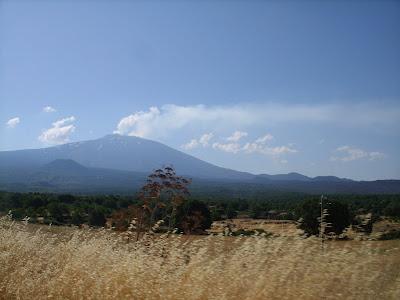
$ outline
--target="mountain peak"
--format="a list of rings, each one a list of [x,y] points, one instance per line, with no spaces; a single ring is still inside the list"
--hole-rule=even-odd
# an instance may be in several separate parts
[[[108,134],[106,135],[99,139],[111,139],[123,137],[123,135],[116,133],[112,133],[114,134]]]
[[[145,139],[143,138],[138,136],[130,135],[122,135],[118,133],[114,133],[112,134],[108,134],[104,136],[101,138],[99,139],[112,139],[110,140],[117,139]]]

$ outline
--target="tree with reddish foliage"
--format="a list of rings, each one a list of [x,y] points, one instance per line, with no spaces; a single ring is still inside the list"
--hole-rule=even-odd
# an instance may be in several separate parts
[[[148,176],[146,183],[138,194],[141,205],[130,206],[126,209],[121,210],[114,213],[111,218],[111,222],[113,227],[118,230],[125,230],[130,229],[136,231],[136,239],[138,240],[143,232],[152,230],[158,221],[162,220],[168,222],[168,230],[171,231],[172,222],[177,212],[178,207],[184,204],[189,194],[188,186],[192,181],[177,175],[172,166],[167,166],[156,170]]]
[[[171,230],[172,219],[175,215],[178,207],[184,203],[189,195],[188,186],[192,181],[181,176],[177,176],[175,171],[172,167],[168,166],[163,168],[155,170],[153,173],[148,176],[147,183],[142,188],[139,197],[143,202],[143,209],[149,213],[149,227],[151,228],[157,220],[157,216],[164,210],[165,213],[164,218],[168,218],[168,229]]]

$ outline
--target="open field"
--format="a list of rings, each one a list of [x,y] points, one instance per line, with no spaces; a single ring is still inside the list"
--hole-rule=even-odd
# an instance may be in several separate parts
[[[365,241],[327,242],[323,250],[317,238],[304,239],[294,236],[285,236],[269,238],[258,237],[192,236],[178,235],[147,237],[139,243],[128,242],[121,235],[109,231],[25,225],[1,218],[0,230],[0,299],[7,299],[169,299],[400,299],[400,241]]]

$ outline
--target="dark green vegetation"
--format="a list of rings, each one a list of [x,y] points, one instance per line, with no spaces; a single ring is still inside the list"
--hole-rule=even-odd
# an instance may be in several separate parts
[[[309,235],[319,234],[322,224],[326,224],[323,229],[323,233],[339,234],[351,224],[364,227],[365,232],[372,232],[372,221],[366,228],[360,216],[368,214],[373,221],[382,216],[388,216],[394,219],[400,219],[400,195],[335,195],[325,200],[322,207],[319,196],[274,190],[266,192],[253,187],[251,192],[239,197],[227,196],[226,189],[216,190],[211,183],[208,189],[199,189],[199,185],[194,185],[192,197],[188,189],[192,181],[176,174],[173,167],[164,167],[154,171],[148,176],[138,193],[134,196],[104,195],[90,195],[82,196],[67,194],[26,193],[0,192],[0,212],[12,212],[14,219],[21,219],[27,216],[33,222],[59,224],[88,224],[92,226],[104,226],[106,223],[117,230],[134,230],[138,239],[143,232],[159,230],[170,231],[174,229],[188,234],[202,233],[211,226],[212,220],[230,219],[238,217],[262,218],[288,220],[301,220],[299,226]],[[85,167],[70,161],[57,161],[57,165],[61,164],[65,173],[75,172],[85,173]],[[241,184],[236,184],[235,188],[241,196]],[[239,234],[248,235],[252,232],[244,232]],[[55,164],[51,164],[48,168],[53,168]],[[320,218],[323,212],[322,223]]]
[[[338,235],[342,233],[344,229],[350,225],[353,222],[354,218],[351,214],[347,203],[343,203],[336,201],[324,201],[321,208],[321,203],[314,200],[307,200],[298,207],[296,215],[301,217],[299,228],[309,235],[316,235],[320,234],[321,228],[321,224],[320,219],[325,224],[325,228],[321,231],[325,234],[331,233]]]
[[[77,196],[66,194],[61,195],[41,193],[20,193],[0,192],[0,211],[6,213],[11,210],[12,214],[15,219],[23,219],[26,215],[30,217],[32,222],[38,221],[48,224],[73,224],[77,225],[85,223],[95,226],[103,226],[105,221],[104,217],[109,215],[114,211],[128,207],[130,205],[137,203],[135,197],[113,195],[95,196]]]
[[[80,224],[85,223],[93,225],[102,225],[104,220],[101,216],[108,217],[114,212],[132,205],[139,204],[139,199],[135,196],[105,195],[76,195],[62,194],[28,193],[0,192],[0,211],[6,213],[11,210],[14,218],[19,219],[29,216],[33,222],[39,218],[40,222],[58,224]],[[219,220],[230,217],[241,217],[246,216],[254,218],[287,219],[297,220],[302,214],[300,207],[304,203],[313,203],[312,207],[319,215],[319,196],[291,193],[280,193],[276,192],[252,198],[241,198],[231,199],[222,197],[218,199],[214,197],[201,197],[191,196],[189,200],[197,200],[207,205],[211,213],[211,220]],[[332,195],[328,199],[347,205],[351,216],[370,213],[377,217],[382,216],[387,216],[400,220],[400,195]]]
[[[379,239],[381,240],[385,240],[400,239],[400,231],[398,230],[392,230],[388,232],[382,234]]]
[[[181,232],[186,232],[190,234],[203,231],[210,228],[212,223],[211,213],[207,205],[203,202],[196,200],[189,200],[182,205],[178,207],[177,211],[174,217],[173,223],[173,227],[178,229]]]

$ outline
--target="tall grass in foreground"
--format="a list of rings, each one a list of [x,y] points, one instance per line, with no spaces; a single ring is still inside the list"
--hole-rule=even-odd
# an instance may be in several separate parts
[[[146,237],[138,243],[127,243],[120,235],[104,230],[64,230],[56,234],[47,229],[35,230],[20,223],[13,223],[4,218],[0,220],[0,298],[5,299],[159,299],[400,299],[400,241],[376,242],[327,242],[322,253],[318,239],[246,237],[204,236],[199,237],[178,235]]]

